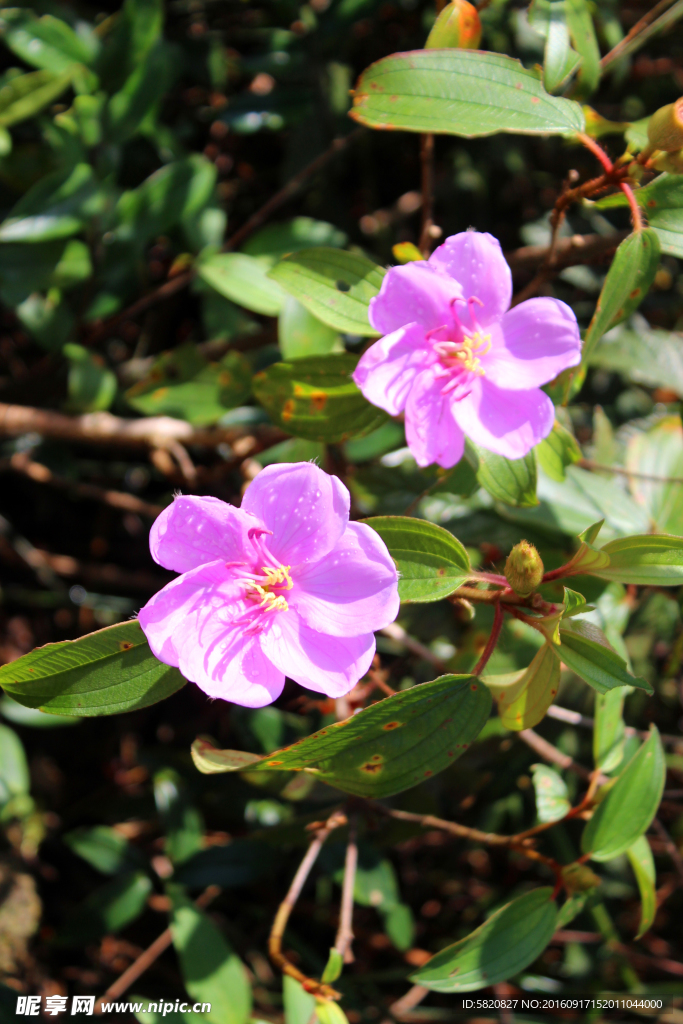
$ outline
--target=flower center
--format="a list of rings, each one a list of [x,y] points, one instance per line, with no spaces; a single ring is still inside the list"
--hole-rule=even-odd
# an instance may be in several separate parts
[[[473,377],[486,375],[481,359],[491,350],[491,334],[483,332],[475,317],[474,306],[483,304],[477,297],[473,296],[466,300],[459,298],[453,299],[450,305],[453,321],[452,325],[445,325],[427,332],[428,337],[446,332],[447,337],[434,342],[434,348],[442,368],[437,376],[449,378],[442,390],[442,394],[452,393],[456,401],[464,398],[471,392],[471,382]],[[470,326],[464,325],[456,309],[456,303],[465,303],[468,307]]]
[[[259,602],[257,607],[267,612],[288,611],[288,604],[281,591],[291,590],[293,583],[289,572],[290,566],[280,565],[276,567],[262,566],[262,575],[252,574],[238,581],[245,584],[248,598]]]

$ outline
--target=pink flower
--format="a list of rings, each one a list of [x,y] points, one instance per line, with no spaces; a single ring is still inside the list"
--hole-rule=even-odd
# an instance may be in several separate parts
[[[375,650],[374,632],[394,621],[399,609],[396,568],[383,541],[369,526],[349,521],[349,491],[337,478],[308,463],[267,466],[248,487],[240,509],[212,497],[180,496],[157,517],[150,534],[150,549],[155,562],[182,574],[157,593],[142,609],[138,618],[156,658],[175,667],[208,694],[251,707],[265,706],[280,696],[286,675],[306,687],[336,697],[347,693],[370,666]]]
[[[455,465],[463,455],[465,434],[479,446],[511,459],[520,458],[551,432],[554,419],[554,404],[539,387],[581,360],[581,340],[575,316],[567,305],[553,298],[533,298],[509,310],[512,288],[511,273],[497,240],[489,234],[468,231],[450,237],[425,261],[390,268],[379,293],[370,303],[369,318],[373,327],[384,335],[363,354],[352,377],[366,398],[395,417],[405,410],[406,440],[420,467],[436,462],[446,469]]]

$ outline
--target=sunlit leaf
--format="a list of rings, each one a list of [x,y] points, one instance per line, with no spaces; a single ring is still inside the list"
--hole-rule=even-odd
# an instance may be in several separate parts
[[[641,835],[626,851],[638,884],[641,900],[641,914],[639,926],[635,939],[639,939],[647,932],[654,922],[657,908],[657,903],[655,887],[656,875],[654,860],[650,846],[645,835]]]
[[[570,619],[562,622],[560,629],[561,643],[554,646],[557,656],[574,672],[599,693],[605,693],[614,687],[633,686],[651,693],[653,688],[646,679],[634,676],[629,672],[624,661],[612,648],[601,630],[591,623],[580,620]]]
[[[540,648],[528,668],[503,675],[491,675],[482,677],[497,704],[499,716],[505,728],[515,731],[533,727],[544,718],[549,706],[557,695],[560,679],[560,665],[557,655],[551,646],[546,643]]]
[[[422,602],[439,600],[453,592],[468,579],[472,571],[465,547],[448,531],[428,521],[399,516],[385,516],[362,520],[382,537],[399,571],[399,595],[402,602]]]
[[[532,768],[532,778],[536,799],[537,816],[540,823],[553,822],[564,818],[571,808],[566,785],[558,772],[546,765],[536,763]]]

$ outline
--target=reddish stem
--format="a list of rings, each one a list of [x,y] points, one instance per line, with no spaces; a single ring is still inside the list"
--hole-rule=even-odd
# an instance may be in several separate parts
[[[644,226],[642,216],[639,205],[633,192],[630,186],[623,181],[619,186],[628,199],[634,231],[642,231]]]
[[[578,133],[578,137],[583,144],[595,155],[602,165],[606,173],[611,173],[614,169],[614,165],[607,154],[598,143],[589,136],[584,133]]]
[[[494,619],[491,633],[485,648],[478,663],[473,671],[473,675],[480,675],[485,667],[493,652],[499,639],[503,623],[504,613],[501,603],[498,600],[495,605]]]

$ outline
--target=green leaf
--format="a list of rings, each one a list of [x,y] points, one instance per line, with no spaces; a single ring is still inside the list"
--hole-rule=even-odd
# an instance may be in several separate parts
[[[595,767],[604,773],[611,772],[620,764],[623,758],[625,735],[625,727],[623,719],[624,696],[631,691],[625,687],[617,687],[604,694],[597,694],[595,701],[593,743],[593,755]]]
[[[142,245],[202,210],[212,198],[216,177],[216,167],[202,155],[194,154],[184,159],[175,161],[159,169],[143,181],[137,188],[124,192],[118,201],[116,212],[119,225],[114,233],[119,241],[135,241],[138,245]]]
[[[641,585],[664,586],[680,586],[683,582],[683,538],[663,535],[645,535],[613,540],[600,549],[610,557],[610,564],[605,567],[591,570],[591,574],[607,580]]]
[[[652,227],[630,234],[618,247],[599,296],[595,312],[584,338],[582,360],[583,365],[589,362],[595,347],[602,336],[607,331],[631,315],[648,293],[659,264],[660,248],[658,236]]]
[[[0,700],[0,711],[4,717],[14,724],[31,728],[59,728],[81,723],[81,719],[74,716],[57,716],[46,714],[36,709],[26,707],[13,700],[5,694]]]
[[[81,905],[70,914],[58,935],[56,941],[59,946],[82,946],[107,934],[115,933],[125,927],[139,916],[145,908],[148,898],[152,891],[152,881],[145,872],[137,871],[118,876],[92,892]]]
[[[321,321],[339,331],[365,336],[377,336],[378,332],[371,327],[368,320],[369,301],[379,293],[386,270],[361,255],[331,248],[303,249],[285,257],[271,269],[269,276]]]
[[[35,291],[15,308],[15,313],[23,326],[43,348],[53,352],[60,351],[74,330],[75,320],[71,311],[58,289],[50,289],[47,296]]]
[[[329,355],[298,359],[292,362],[277,362],[257,374],[252,381],[254,395],[276,424],[288,433],[309,440],[332,443],[345,441],[351,437],[369,433],[386,420],[386,414],[367,401],[350,377],[358,361],[358,356],[346,353],[334,353]]]
[[[188,993],[195,1001],[211,1003],[211,1009],[204,1017],[215,1024],[247,1024],[251,1013],[251,988],[243,965],[213,921],[190,901],[181,885],[168,884],[167,892],[172,901],[171,928],[174,946],[179,960],[184,984]]]
[[[324,355],[334,351],[343,351],[343,345],[337,331],[322,322],[291,296],[287,296],[279,315],[278,328],[278,343],[284,359],[288,360],[317,355]]]
[[[4,803],[12,797],[28,793],[30,789],[30,778],[28,764],[22,743],[14,730],[4,725],[0,725],[0,803]]]
[[[198,427],[211,425],[217,422],[228,410],[245,404],[251,392],[251,370],[246,360],[240,353],[230,350],[218,363],[210,363],[202,356],[195,345],[187,343],[158,356],[146,376],[126,391],[124,397],[133,408],[147,416],[166,415],[185,420]]]
[[[532,778],[536,799],[538,822],[545,823],[557,821],[565,817],[570,810],[571,806],[566,785],[558,772],[546,765],[536,763],[532,768]]]
[[[649,693],[653,692],[651,684],[645,679],[631,675],[628,671],[625,662],[612,648],[601,630],[592,623],[570,619],[562,622],[560,629],[561,644],[554,644],[557,657],[600,694],[616,687],[630,685]]]
[[[582,910],[590,895],[590,891],[574,893],[567,898],[559,910],[555,927],[557,931],[566,927]]]
[[[332,984],[341,976],[343,969],[343,956],[336,948],[331,948],[329,954],[328,960],[320,980],[325,984]]]
[[[416,929],[415,921],[411,908],[408,904],[399,902],[388,909],[384,914],[384,926],[385,932],[395,947],[402,952],[408,951],[414,944]]]
[[[596,90],[600,82],[601,72],[600,60],[601,56],[590,6],[587,0],[566,0],[567,22],[572,41],[575,48],[581,56],[581,64],[578,72],[576,94],[582,98],[588,97]]]
[[[562,0],[534,0],[529,9],[528,16],[529,24],[546,39],[543,66],[543,83],[548,92],[555,93],[560,91],[581,62],[581,56],[572,49],[567,20],[567,4]]]
[[[94,716],[114,714],[145,707],[164,699],[184,685],[185,681],[177,670],[161,663],[151,653],[145,637],[137,621],[131,621],[102,629],[74,641],[64,641],[43,646],[0,668],[0,685],[19,703],[54,714],[70,714],[80,716]]]
[[[63,840],[73,853],[87,861],[92,867],[104,874],[114,875],[144,865],[144,857],[121,833],[107,826],[79,827],[64,835]]]
[[[345,245],[347,240],[345,233],[330,223],[302,216],[284,222],[267,225],[252,235],[241,248],[243,252],[252,256],[266,256],[272,259],[278,259],[289,253],[316,246],[341,247]]]
[[[68,409],[72,412],[94,412],[108,409],[113,402],[117,389],[117,379],[114,373],[106,367],[102,356],[78,344],[69,343],[63,346],[63,352],[70,364],[68,379]]]
[[[357,713],[350,718],[322,729],[291,746],[262,758],[238,751],[219,751],[201,738],[195,741],[191,752],[197,768],[204,773],[241,770],[258,771],[285,771],[302,770],[344,791],[357,795],[378,798],[398,793],[443,770],[462,754],[479,733],[489,713],[491,700],[488,690],[472,676],[447,675],[400,692]]]
[[[308,1024],[316,1008],[316,1001],[314,997],[305,991],[299,982],[288,975],[283,975],[283,993],[285,1024]]]
[[[163,40],[159,40],[140,63],[136,66],[119,91],[110,97],[104,116],[104,131],[106,140],[120,145],[140,130],[146,120],[154,120],[155,110],[174,82],[179,55],[176,48]],[[194,159],[202,159],[197,154]]]
[[[466,456],[476,470],[477,479],[480,485],[495,499],[508,505],[525,508],[530,508],[539,505],[536,493],[537,481],[536,461],[533,450],[521,459],[510,460],[467,442]]]
[[[200,277],[223,296],[254,312],[270,316],[277,316],[283,306],[285,295],[281,288],[267,276],[269,261],[264,257],[254,257],[241,253],[219,253],[204,259],[200,260],[197,267]]]
[[[594,606],[588,605],[583,595],[564,586],[563,591],[564,595],[563,600],[564,610],[563,617],[568,618],[593,610]]]
[[[12,209],[9,216],[0,224],[0,242],[41,242],[70,236],[81,230],[89,218],[103,212],[106,205],[106,195],[98,189],[92,168],[88,164],[79,163],[74,166],[46,176],[29,189]]]
[[[49,104],[55,101],[67,88],[71,83],[71,74],[67,73],[56,76],[50,71],[41,70],[13,78],[0,89],[0,127],[6,128],[34,116]]]
[[[641,898],[641,915],[639,927],[635,939],[639,939],[647,932],[654,922],[657,906],[655,886],[656,878],[655,864],[650,845],[645,835],[641,835],[626,851],[637,881]]]
[[[203,848],[204,824],[201,815],[191,801],[185,784],[177,772],[169,768],[157,772],[154,776],[154,794],[156,806],[161,818],[165,834],[165,850],[174,864],[181,864],[187,861]]]
[[[585,119],[580,105],[572,101],[551,96],[545,90],[537,73],[524,68],[518,60],[496,53],[456,49],[414,51],[392,55],[376,62],[363,72],[356,87],[351,115],[355,120],[374,128],[453,134],[470,138],[506,132],[521,134],[572,134],[585,130]]]
[[[273,863],[271,854],[263,843],[249,840],[232,841],[228,846],[212,846],[200,851],[177,868],[174,874],[175,879],[188,887],[202,889],[209,885],[218,885],[224,888],[239,887],[252,882],[272,869]],[[307,782],[310,778],[297,775],[294,780],[304,778]]]
[[[557,907],[552,897],[552,887],[541,887],[518,897],[491,915],[488,920],[469,935],[438,953],[409,979],[415,983],[440,992],[467,992],[486,987],[508,979],[532,963],[547,946],[555,930]]]
[[[503,675],[482,676],[482,680],[490,690],[498,708],[498,714],[504,727],[513,731],[518,731],[535,726],[544,718],[559,689],[560,677],[560,666],[559,661],[552,647],[546,643],[537,652],[528,668]]]
[[[316,1003],[316,1008],[318,1024],[349,1024],[348,1018],[338,1003],[330,1001]]]
[[[560,482],[565,480],[566,474],[566,467],[579,461],[583,456],[580,448],[574,436],[556,420],[550,434],[535,447],[536,457],[541,468],[551,479]]]
[[[0,16],[0,35],[6,46],[26,63],[59,75],[71,68],[74,63],[89,65],[95,58],[99,49],[99,39],[95,33],[79,35],[64,21],[49,14],[38,18],[30,10],[19,8],[6,8]]]
[[[593,351],[590,362],[592,366],[598,366],[616,372],[631,381],[653,387],[661,387],[673,390],[683,399],[683,351],[678,333],[670,331],[654,329],[639,315],[636,328],[630,330],[625,324],[617,331],[609,332]]]
[[[419,603],[439,600],[451,594],[471,576],[472,571],[466,549],[450,532],[435,524],[423,520],[400,516],[383,516],[362,520],[376,531],[385,543],[399,571],[399,595],[402,603],[414,602]]]
[[[645,211],[650,229],[656,233],[660,244],[662,253],[683,258],[683,179],[680,175],[663,173],[644,187],[636,189],[634,193],[639,204]],[[620,192],[595,202],[595,206],[599,209],[612,208],[629,205],[626,197]]]
[[[649,736],[619,775],[602,802],[598,804],[582,835],[581,848],[584,853],[590,853],[592,859],[601,862],[611,860],[628,850],[639,837],[643,835],[653,820],[661,800],[666,774],[664,752],[656,726],[652,725]]]
[[[683,535],[683,426],[679,415],[670,415],[662,418],[646,431],[635,433],[628,442],[625,468],[634,474],[628,477],[630,491],[635,501],[645,508],[653,524],[655,533]],[[681,348],[679,338],[676,345]],[[655,476],[662,479],[648,479]]]

